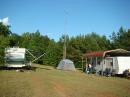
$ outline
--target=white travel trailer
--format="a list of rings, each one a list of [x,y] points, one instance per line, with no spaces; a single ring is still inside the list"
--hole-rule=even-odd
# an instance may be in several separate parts
[[[96,73],[99,73],[103,75],[105,73],[109,71],[112,75],[112,73],[117,74],[123,74],[124,71],[130,69],[130,51],[127,51],[123,49],[114,49],[116,50],[103,51],[97,52],[93,52],[84,54],[84,58],[86,58],[86,63],[90,63],[91,64],[93,69],[96,70]]]
[[[25,57],[26,49],[24,48],[19,48],[16,47],[12,48],[5,48],[5,66],[8,67],[22,67],[26,66],[25,62],[26,64],[25,60],[26,61]]]
[[[24,48],[14,47],[12,48],[5,48],[5,67],[15,67],[13,68],[17,67],[15,68],[21,68],[27,66],[31,66],[31,64],[39,59],[46,54],[44,53],[38,57],[34,56],[31,52],[28,52],[30,51]],[[25,56],[27,53],[32,56],[34,60],[30,61],[30,63],[27,63],[26,60],[26,56]]]

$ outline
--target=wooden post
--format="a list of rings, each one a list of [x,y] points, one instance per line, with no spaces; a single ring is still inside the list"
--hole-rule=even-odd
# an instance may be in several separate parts
[[[103,61],[102,66],[102,76],[103,74],[103,70],[104,66],[103,66],[105,63],[105,58],[103,58],[103,59],[102,63]]]
[[[86,59],[86,64],[88,64],[87,60],[87,56]]]
[[[90,63],[92,66],[92,62],[93,58],[91,57]]]
[[[83,56],[82,58],[82,71],[84,71],[84,67],[83,60]]]
[[[96,58],[96,67],[97,65],[97,56]]]

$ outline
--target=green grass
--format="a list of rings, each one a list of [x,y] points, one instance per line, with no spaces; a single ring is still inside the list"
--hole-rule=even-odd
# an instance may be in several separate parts
[[[0,70],[0,97],[130,97],[130,80],[124,78],[112,77],[104,77],[93,75],[88,75],[83,73],[79,71],[73,72],[56,70],[53,68],[46,66],[39,66],[38,64],[38,69],[37,67],[36,71],[31,71],[17,72],[14,70]]]

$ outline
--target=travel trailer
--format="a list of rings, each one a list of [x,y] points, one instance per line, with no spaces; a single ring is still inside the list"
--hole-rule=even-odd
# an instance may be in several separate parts
[[[14,47],[12,48],[5,48],[5,67],[9,67],[20,68],[27,66],[31,66],[31,62],[32,63],[36,61],[41,58],[41,57],[45,55],[45,53],[44,53],[38,57],[34,56],[30,51],[29,53],[29,50],[25,48]],[[24,55],[28,54],[32,56],[34,60],[30,60],[30,61],[28,64],[26,61],[26,56]]]
[[[26,50],[25,48],[19,48],[15,47],[13,48],[5,48],[5,66],[8,67],[22,67],[26,66],[26,60],[25,56]]]
[[[91,64],[94,71],[95,69],[96,73],[103,75],[107,74],[105,73],[109,74],[107,73],[112,74],[123,74],[125,70],[126,70],[130,69],[130,51],[127,51],[123,49],[114,49],[116,50],[103,51],[97,52],[93,52],[84,54],[84,58],[86,59],[86,63],[89,64]]]

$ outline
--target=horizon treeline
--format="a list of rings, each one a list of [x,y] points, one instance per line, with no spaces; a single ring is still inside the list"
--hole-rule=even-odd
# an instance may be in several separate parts
[[[46,65],[57,66],[59,62],[63,57],[63,55],[64,35],[60,37],[59,41],[57,41],[57,42],[45,35],[41,35],[39,30],[38,30],[35,32],[25,32],[21,35],[11,32],[10,27],[11,26],[6,26],[1,23],[0,24],[0,63],[3,64],[4,64],[4,49],[8,47],[12,47],[17,46],[21,48],[25,48],[27,49],[37,57],[44,53],[46,54],[35,63],[38,63],[44,65]],[[121,48],[130,51],[130,29],[127,30],[122,27],[120,27],[118,32],[113,32],[111,36],[110,34],[110,38],[108,38],[104,35],[99,35],[95,32],[92,32],[85,35],[80,34],[75,37],[69,37],[67,34],[66,38],[67,54],[67,59],[71,59],[74,63],[76,67],[81,67],[81,63],[82,63],[81,57],[84,53],[88,52],[97,51],[101,51],[114,49]],[[33,60],[33,57],[32,57],[27,54],[26,57],[26,61]]]

